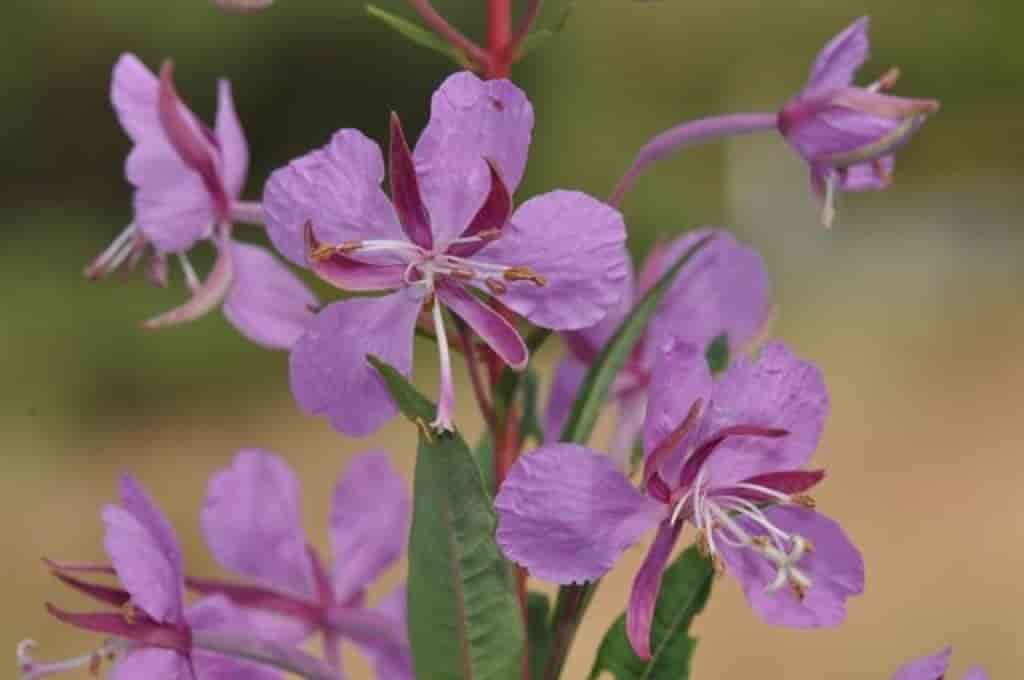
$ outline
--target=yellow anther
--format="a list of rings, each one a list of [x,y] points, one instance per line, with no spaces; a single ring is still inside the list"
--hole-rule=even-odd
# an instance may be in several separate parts
[[[527,267],[510,267],[504,271],[503,276],[507,281],[529,281],[539,287],[544,287],[547,283],[547,279],[535,273]]]
[[[487,229],[481,231],[476,234],[476,237],[482,241],[487,242],[495,240],[500,237],[502,233],[500,229]]]
[[[471,280],[476,278],[476,273],[472,268],[461,266],[451,268],[451,275],[456,278],[467,280]]]
[[[318,246],[309,253],[312,260],[323,260],[328,259],[335,254],[336,248],[331,245],[325,244]]]
[[[132,603],[128,602],[121,607],[121,613],[126,622],[130,624],[135,624],[138,620],[138,611]]]
[[[812,496],[806,495],[796,495],[791,498],[793,504],[809,509],[814,509],[816,506],[816,500]]]
[[[759,535],[752,538],[751,541],[756,547],[763,549],[769,547],[770,543],[770,539],[765,535]]]
[[[361,249],[364,244],[360,241],[347,241],[335,247],[335,249],[338,253],[346,255]]]
[[[878,80],[878,89],[882,91],[890,90],[893,88],[900,77],[901,73],[899,67],[892,67],[883,74]]]
[[[794,593],[799,600],[803,601],[807,595],[808,589],[807,587],[797,582],[791,581],[790,585]]]

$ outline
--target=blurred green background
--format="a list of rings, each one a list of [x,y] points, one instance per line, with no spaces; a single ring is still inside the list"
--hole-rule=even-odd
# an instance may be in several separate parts
[[[726,225],[763,252],[775,283],[776,333],[825,369],[834,408],[818,460],[831,471],[819,499],[824,510],[841,519],[866,552],[868,595],[852,603],[849,623],[839,630],[807,633],[768,628],[747,611],[735,584],[724,580],[698,627],[702,638],[694,678],[886,678],[899,663],[951,643],[956,649],[953,678],[971,662],[986,663],[995,678],[1010,678],[1023,662],[1024,476],[1024,370],[1018,349],[1024,339],[1021,179],[1024,172],[1024,5],[1009,0],[868,2],[628,0],[577,0],[563,32],[517,67],[513,76],[534,100],[538,123],[521,198],[556,187],[580,188],[604,197],[647,137],[685,119],[722,112],[773,110],[801,86],[811,59],[824,41],[862,13],[873,16],[873,57],[861,75],[864,82],[896,63],[904,68],[898,94],[940,98],[944,108],[900,156],[892,191],[844,198],[835,230],[821,230],[801,163],[771,134],[698,149],[663,163],[642,180],[625,205],[633,253],[642,254],[656,238],[702,224]],[[323,546],[330,484],[348,456],[372,445],[386,445],[405,472],[412,470],[412,432],[398,421],[367,441],[346,440],[296,410],[287,392],[286,357],[251,346],[216,314],[190,326],[154,334],[141,331],[136,322],[175,304],[184,294],[180,279],[167,291],[152,289],[137,276],[90,285],[80,270],[130,219],[130,191],[121,174],[128,145],[108,102],[109,71],[120,52],[136,51],[151,67],[172,56],[181,93],[202,116],[212,116],[215,77],[230,77],[254,158],[247,195],[255,199],[270,170],[323,143],[336,128],[356,127],[381,140],[388,110],[399,110],[411,136],[425,121],[430,93],[453,67],[438,55],[406,43],[348,0],[281,0],[263,15],[226,16],[207,1],[37,0],[5,5],[0,80],[0,217],[6,237],[0,256],[5,305],[0,342],[0,405],[5,469],[0,503],[9,528],[0,539],[6,557],[0,649],[31,636],[44,643],[40,653],[69,654],[91,645],[90,638],[63,630],[42,614],[43,600],[82,604],[46,576],[37,558],[100,558],[98,508],[113,497],[116,472],[134,471],[173,516],[196,571],[216,572],[203,550],[196,522],[205,479],[243,446],[266,446],[288,456],[306,484],[309,537]],[[567,677],[582,677],[606,625],[622,608],[641,547],[605,582]],[[472,36],[482,35],[484,0],[437,1],[436,6]],[[568,3],[547,2],[540,25],[557,24]],[[437,368],[422,351],[420,375],[429,385]],[[461,405],[468,432],[476,431],[466,390]],[[413,17],[399,0],[382,0],[381,7]]]

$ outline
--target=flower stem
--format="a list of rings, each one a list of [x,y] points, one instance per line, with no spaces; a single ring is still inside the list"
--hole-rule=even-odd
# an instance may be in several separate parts
[[[302,651],[271,641],[253,639],[225,633],[208,631],[193,631],[192,642],[196,648],[258,663],[276,668],[296,675],[307,680],[340,680],[340,675],[326,663]]]
[[[409,0],[414,9],[418,12],[426,24],[454,47],[462,52],[481,69],[489,69],[489,57],[488,53],[453,26],[433,8],[429,0]]]
[[[479,369],[479,360],[474,348],[473,337],[467,325],[456,317],[455,322],[462,352],[465,356],[467,367],[475,397],[482,415],[489,429],[493,442],[497,440],[497,425],[493,405],[485,392]]]
[[[776,129],[777,115],[773,113],[749,113],[724,115],[687,122],[659,134],[647,142],[639,151],[633,163],[615,187],[608,202],[616,208],[620,207],[625,196],[648,166],[680,150],[724,137]]]
[[[518,51],[523,41],[526,39],[538,16],[542,5],[542,0],[531,0],[521,23],[512,37],[510,41],[510,51],[514,54]]]
[[[511,0],[488,0],[488,39],[487,48],[489,59],[487,71],[487,78],[506,78],[510,75],[512,45],[511,36]]]

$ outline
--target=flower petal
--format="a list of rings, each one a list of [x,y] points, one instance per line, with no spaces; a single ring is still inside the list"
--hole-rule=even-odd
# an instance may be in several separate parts
[[[515,192],[523,176],[534,120],[532,107],[524,92],[507,80],[483,80],[466,71],[451,75],[432,96],[430,121],[419,138],[414,153],[421,189],[433,222],[435,240],[443,244],[462,233],[483,203],[489,191],[490,173],[485,158],[495,163],[511,195]]]
[[[174,650],[151,647],[142,647],[131,651],[118,659],[112,668],[110,676],[111,680],[194,680],[187,660],[185,656]]]
[[[989,680],[989,676],[983,668],[979,666],[974,666],[967,671],[962,680]]]
[[[229,197],[233,199],[240,195],[245,184],[249,163],[249,153],[247,141],[234,104],[231,85],[227,79],[221,79],[218,84],[218,105],[215,123],[215,134],[220,147],[221,167],[221,175]]]
[[[654,613],[663,573],[668,560],[681,532],[682,523],[670,523],[666,521],[660,524],[654,540],[633,582],[626,617],[626,626],[627,634],[634,652],[643,660],[649,660],[651,655],[650,636]]]
[[[393,289],[403,286],[407,265],[366,262],[352,258],[345,254],[342,249],[326,246],[318,240],[311,221],[304,225],[308,266],[318,277],[340,289],[348,291],[376,291]]]
[[[224,315],[244,335],[257,344],[276,349],[289,349],[311,324],[315,316],[315,309],[319,303],[315,295],[290,270],[265,248],[237,242],[231,242],[235,271],[234,281],[223,306]]]
[[[640,494],[607,457],[584,447],[572,444],[555,444],[544,446],[520,458],[513,467],[494,501],[499,518],[497,541],[508,558],[526,567],[538,578],[564,584],[594,580],[610,570],[621,553],[657,524],[666,514],[665,506]]]
[[[422,198],[417,179],[415,165],[399,119],[396,113],[392,112],[390,119],[389,165],[389,175],[391,191],[391,199],[400,222],[407,237],[414,243],[429,251],[433,246],[430,217]]]
[[[588,367],[575,359],[572,355],[567,355],[559,364],[556,370],[544,416],[544,434],[546,442],[551,443],[559,441],[580,387],[585,377]]]
[[[813,550],[802,557],[797,566],[813,582],[802,600],[788,587],[772,593],[765,590],[776,576],[775,567],[751,549],[733,547],[723,540],[715,542],[729,572],[739,580],[750,606],[769,624],[800,628],[832,627],[844,622],[846,615],[846,598],[863,593],[864,567],[862,556],[837,523],[821,514],[803,508],[790,506],[773,506],[764,511],[769,521],[785,532],[808,539],[813,545]],[[755,535],[763,533],[763,528],[748,519],[739,519],[739,523],[749,533]]]
[[[801,96],[805,97],[848,86],[852,83],[855,73],[868,58],[870,46],[868,35],[869,17],[862,17],[831,39],[818,54],[812,67],[808,81]]]
[[[364,436],[373,432],[396,414],[397,409],[383,381],[366,360],[366,355],[373,354],[407,376],[411,374],[413,336],[421,303],[410,290],[401,290],[386,296],[346,300],[332,304],[319,313],[308,331],[294,345],[290,359],[290,381],[293,394],[303,410],[315,415],[326,415],[335,429],[351,436]]]
[[[873,162],[858,163],[845,168],[838,174],[840,187],[843,191],[854,192],[874,191],[886,189],[891,184],[895,158],[892,154],[878,159]]]
[[[392,466],[385,452],[373,451],[353,458],[334,490],[330,515],[330,535],[333,559],[332,580],[335,599],[343,604],[362,592],[399,558],[407,542],[411,508],[411,502],[406,483]]]
[[[122,506],[107,505],[102,513],[105,530],[104,545],[120,581],[132,597],[132,602],[154,620],[161,623],[178,624],[184,622],[183,601],[184,578],[181,551],[173,528],[157,507],[132,477],[123,474],[120,483]]]
[[[727,438],[707,462],[707,468],[716,485],[727,484],[757,475],[782,470],[795,470],[803,467],[815,453],[829,408],[828,396],[821,372],[817,367],[796,357],[781,343],[768,343],[757,359],[743,358],[726,371],[715,386],[711,405],[706,414],[703,434],[710,435],[729,426],[748,426],[784,430],[789,434],[779,438],[756,436],[747,437],[737,436]]]
[[[499,314],[467,291],[461,286],[442,282],[436,289],[441,301],[453,312],[469,325],[476,334],[487,343],[503,361],[516,371],[525,367],[528,360],[528,351],[524,342],[515,327]]]
[[[892,677],[892,680],[942,680],[946,673],[952,656],[952,647],[947,647],[935,654],[918,659],[901,666]]]
[[[230,466],[214,475],[208,483],[207,493],[201,516],[201,524],[207,544],[218,563],[223,567],[271,586],[278,591],[310,599],[316,592],[301,515],[301,487],[294,474],[283,460],[267,452],[252,449],[240,451]]]
[[[227,239],[222,239],[217,245],[217,256],[213,268],[201,285],[196,288],[188,301],[178,307],[143,322],[144,327],[151,330],[169,327],[193,321],[209,313],[224,300],[231,290],[235,275],[235,266],[231,244]]]
[[[625,244],[625,226],[619,211],[583,193],[571,191],[554,191],[531,199],[518,208],[500,238],[480,251],[473,259],[505,266],[525,266],[544,280],[543,286],[526,280],[509,283],[507,292],[499,296],[503,303],[535,324],[557,330],[575,330],[594,325],[612,310],[625,293],[625,282],[630,272]]]
[[[273,173],[267,183],[263,199],[267,230],[272,242],[284,256],[299,266],[307,266],[304,225],[311,220],[319,240],[332,244],[369,239],[384,239],[407,240],[394,211],[381,186],[385,169],[379,146],[357,130],[345,129],[337,132],[326,146],[296,159]]]
[[[706,406],[713,391],[713,381],[703,350],[685,341],[670,341],[662,344],[656,356],[649,389],[646,416],[644,424],[644,452],[649,456],[689,418],[695,403],[699,400]],[[698,428],[692,428],[675,448],[681,455],[698,435]],[[673,469],[677,469],[682,462],[679,455],[672,455]],[[668,474],[665,479],[675,480],[678,475]]]
[[[358,639],[354,640],[364,654],[369,658],[377,680],[415,680],[411,648],[406,640],[398,641],[394,639],[379,636],[371,639]],[[397,630],[405,631],[407,615],[405,583],[395,588],[375,607],[375,611],[385,616],[393,622]]]
[[[193,630],[213,631],[252,636],[262,632],[252,626],[246,612],[235,606],[226,598],[222,596],[205,597],[189,607],[186,615],[190,626]],[[280,674],[266,666],[223,655],[202,652],[197,650],[193,657],[198,677],[202,679],[219,680],[277,680],[281,678]]]
[[[482,205],[465,230],[460,236],[460,239],[471,238],[483,234],[491,234],[483,242],[455,244],[448,248],[448,254],[466,258],[470,257],[483,248],[489,240],[497,237],[509,221],[513,208],[512,197],[494,161],[486,159],[490,173],[490,189]]]
[[[718,229],[701,229],[689,233],[672,243],[661,258],[663,271],[700,240],[710,235],[715,236],[679,274],[650,322],[648,347],[653,348],[671,338],[692,343],[702,351],[720,335],[726,335],[731,357],[740,354],[763,329],[770,315],[769,279],[762,259],[756,251],[741,244],[728,232]]]

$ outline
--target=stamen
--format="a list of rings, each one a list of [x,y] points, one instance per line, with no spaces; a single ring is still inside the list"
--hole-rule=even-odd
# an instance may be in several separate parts
[[[115,270],[128,256],[134,248],[133,237],[135,236],[136,228],[135,224],[129,224],[94,261],[87,266],[84,273],[89,278],[95,279],[106,275]]]
[[[433,318],[440,357],[440,392],[438,402],[436,418],[431,423],[431,427],[439,433],[453,431],[452,414],[454,407],[454,388],[452,378],[450,352],[439,300],[435,297],[433,304]]]
[[[872,163],[872,167],[876,176],[884,187],[889,187],[893,182],[893,177],[891,173],[887,168],[882,158],[877,158]]]
[[[812,496],[803,494],[799,495],[796,495],[791,498],[791,502],[796,505],[809,509],[814,509],[817,505],[816,501]]]
[[[504,283],[492,278],[487,278],[484,282],[487,287],[493,295],[501,295],[507,292],[507,287]]]
[[[835,196],[837,180],[836,176],[834,172],[830,172],[825,179],[825,186],[826,192],[821,216],[822,224],[825,228],[831,228],[834,222],[836,214],[835,207]]]
[[[456,278],[467,280],[471,280],[477,278],[477,273],[471,268],[467,266],[456,266],[451,268],[450,275]]]
[[[893,89],[901,74],[899,67],[891,67],[876,81],[866,88],[872,92],[887,91]]]
[[[100,648],[85,655],[51,663],[40,663],[33,659],[30,652],[38,646],[34,640],[26,639],[18,644],[16,650],[19,675],[19,680],[35,680],[85,668],[94,676],[98,676],[101,664],[105,660],[113,660],[119,644],[114,641],[109,641]]]
[[[195,292],[201,285],[198,277],[191,263],[186,255],[182,253],[178,253],[178,258],[184,274],[187,286],[191,291]]]
[[[503,272],[503,277],[509,281],[529,281],[539,287],[544,287],[547,283],[546,278],[535,273],[527,267],[522,266],[510,267]]]

